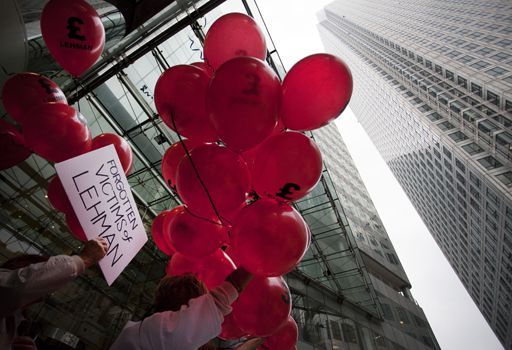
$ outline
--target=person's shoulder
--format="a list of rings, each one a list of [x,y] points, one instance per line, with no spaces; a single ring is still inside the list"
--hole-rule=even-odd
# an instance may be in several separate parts
[[[111,350],[132,350],[138,349],[137,344],[139,344],[139,332],[140,322],[127,321],[127,323],[110,349]]]

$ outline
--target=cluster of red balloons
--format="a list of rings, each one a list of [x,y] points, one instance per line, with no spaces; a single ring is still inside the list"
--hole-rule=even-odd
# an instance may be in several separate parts
[[[30,155],[32,151],[51,162],[60,162],[99,148],[112,144],[115,148],[125,172],[129,171],[132,165],[132,152],[128,143],[118,135],[105,133],[93,138],[83,115],[67,104],[65,96],[57,84],[46,77],[35,73],[20,73],[12,76],[5,82],[2,92],[2,98],[5,110],[23,128],[21,133],[14,126],[0,119],[0,143],[7,156],[1,158],[0,169],[5,169],[20,163]],[[59,179],[56,175],[50,182],[47,197],[54,208],[66,214],[66,222],[72,234],[77,238],[83,241],[87,240]]]
[[[47,196],[50,203],[55,209],[64,213],[66,217],[66,223],[70,231],[74,237],[84,242],[88,240],[83,229],[80,224],[60,180],[56,174],[50,181],[47,191]],[[107,133],[103,133],[92,139],[90,150],[98,149],[112,144],[115,148],[117,154],[126,174],[130,171],[132,165],[133,157],[131,148],[127,141],[115,134]]]
[[[153,223],[152,232],[154,241],[160,250],[171,256],[166,272],[172,275],[193,273],[210,288],[219,284],[237,266],[242,266],[256,276],[234,304],[232,313],[225,318],[221,338],[228,339],[253,336],[267,337],[264,349],[293,349],[297,340],[297,327],[290,315],[291,306],[290,293],[282,276],[295,268],[307,250],[311,238],[307,223],[290,204],[310,193],[321,177],[322,159],[320,151],[313,140],[301,132],[319,128],[336,118],[347,106],[352,92],[352,79],[348,67],[337,57],[327,54],[318,54],[307,57],[295,64],[282,81],[264,61],[267,53],[264,35],[251,17],[238,13],[231,13],[220,18],[212,25],[206,36],[204,46],[205,62],[174,66],[164,72],[157,82],[154,95],[156,107],[165,124],[186,139],[171,145],[162,159],[162,173],[169,187],[178,194],[184,204],[160,213]]]

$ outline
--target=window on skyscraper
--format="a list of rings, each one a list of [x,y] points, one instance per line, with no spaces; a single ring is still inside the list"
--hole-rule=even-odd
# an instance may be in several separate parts
[[[462,48],[469,50],[473,50],[479,47],[479,45],[472,43],[471,43],[467,45]]]
[[[425,60],[425,64],[427,68],[432,69],[432,62],[428,60]]]
[[[483,96],[482,93],[482,88],[481,86],[474,83],[471,83],[471,92],[475,93],[476,94],[481,97]]]
[[[459,76],[458,75],[457,81],[458,85],[463,87],[467,89],[467,79],[463,78]]]
[[[490,155],[483,158],[477,160],[482,166],[488,170],[494,169],[503,166],[503,164],[497,160],[497,159]]]
[[[353,343],[358,344],[355,327],[351,325],[346,323],[342,323],[342,328],[343,334],[345,341],[349,343]]]
[[[453,50],[451,51],[447,54],[446,55],[447,57],[454,58],[457,56],[458,56],[462,53],[456,50]]]
[[[427,112],[433,109],[426,104],[425,104],[417,108],[422,112]]]
[[[497,175],[497,177],[501,182],[507,186],[512,186],[512,171],[507,171],[507,172]]]
[[[464,133],[460,131],[457,131],[448,135],[450,138],[456,142],[459,142],[468,139],[468,138]]]
[[[512,55],[504,52],[500,52],[496,54],[490,57],[490,58],[501,62],[502,61],[506,60],[512,57]]]
[[[482,55],[486,55],[495,51],[494,49],[485,47],[484,48],[477,50],[476,53],[478,53]]]
[[[491,64],[485,61],[480,60],[470,65],[472,67],[476,69],[480,70],[489,66]]]
[[[428,115],[427,116],[428,119],[432,121],[436,121],[442,119],[442,117],[436,112],[434,112]],[[428,152],[427,155],[430,155]]]
[[[464,164],[457,158],[455,158],[455,163],[457,167],[458,168],[463,172],[465,172],[465,168],[466,169]],[[464,137],[465,135],[467,139],[467,137],[465,134]]]
[[[449,130],[454,128],[454,125],[452,124],[448,121],[444,121],[444,122],[437,124],[440,129],[444,131]]]
[[[509,27],[506,27],[503,29],[499,31],[499,33],[508,34],[512,34],[512,26],[507,26]]]
[[[503,74],[508,73],[509,71],[503,68],[499,67],[495,67],[491,69],[486,71],[486,73],[492,76],[496,77]]]
[[[483,33],[479,32],[474,32],[470,34],[469,33],[468,37],[473,38],[477,38],[483,35]]]
[[[462,103],[457,101],[454,101],[450,103],[450,108],[453,112],[458,113],[463,109],[467,107],[467,106]]]
[[[500,46],[506,48],[510,48],[512,45],[512,40],[510,39],[503,39],[495,43],[495,45]]]
[[[438,73],[442,75],[442,67],[439,65],[435,65],[435,72]]]
[[[454,73],[448,70],[445,70],[445,74],[446,78],[452,81],[454,81]]]
[[[391,307],[388,305],[390,304],[382,303],[381,304],[384,318],[388,320],[394,321],[395,320]]]
[[[512,101],[506,100],[505,103],[505,110],[511,113],[512,113]]]
[[[498,95],[490,91],[487,91],[487,100],[496,105],[497,106],[501,105],[500,104],[500,99]]]
[[[496,143],[497,143],[503,146],[506,145],[512,145],[512,135],[508,132],[500,132],[500,133],[496,135]]]
[[[468,144],[461,147],[465,150],[465,151],[471,155],[477,154],[483,152],[483,148],[478,145],[479,144],[473,143]]]
[[[469,55],[465,55],[461,57],[456,60],[463,63],[467,63],[475,59],[475,57]]]
[[[493,35],[488,35],[486,36],[479,39],[479,40],[483,41],[487,43],[489,43],[499,38]]]

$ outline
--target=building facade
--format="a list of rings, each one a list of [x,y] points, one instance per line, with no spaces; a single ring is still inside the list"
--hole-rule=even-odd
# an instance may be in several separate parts
[[[446,257],[499,339],[507,349],[512,348],[512,165],[511,161],[512,127],[512,24],[510,20],[512,4],[504,0],[477,1],[473,0],[453,0],[447,1],[419,0],[404,2],[373,0],[353,2],[340,0],[326,6],[319,28],[326,49],[345,59],[351,68],[354,78],[354,92],[351,103],[352,109],[407,194]]]
[[[411,286],[409,281],[377,212],[343,140],[335,124],[330,124],[313,132],[315,140],[321,150],[325,165],[332,183],[333,191],[339,200],[340,204],[337,208],[338,213],[346,223],[345,232],[352,242],[352,248],[358,252],[362,267],[369,276],[369,288],[372,290],[380,317],[379,321],[374,322],[372,329],[379,334],[373,338],[377,340],[376,349],[401,349],[440,349],[438,344],[423,311],[413,298],[410,290]],[[339,344],[341,349],[345,345],[353,344]],[[363,344],[360,349],[366,349]]]

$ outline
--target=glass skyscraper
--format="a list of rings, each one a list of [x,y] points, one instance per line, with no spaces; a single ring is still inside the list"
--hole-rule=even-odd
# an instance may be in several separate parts
[[[351,108],[407,194],[443,252],[500,340],[507,349],[512,349],[512,162],[512,30],[512,3],[504,0],[477,1],[473,0],[419,0],[403,1],[379,0],[343,1],[339,0],[327,6],[321,16],[320,33],[327,50],[345,59],[352,70],[355,85]]]

